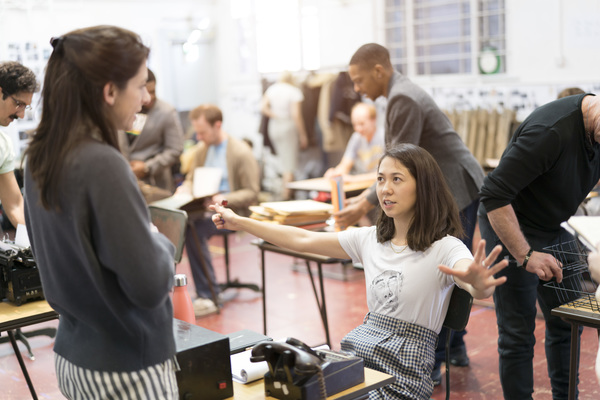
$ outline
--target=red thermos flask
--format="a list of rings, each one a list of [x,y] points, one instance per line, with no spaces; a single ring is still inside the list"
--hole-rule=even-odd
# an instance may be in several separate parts
[[[187,289],[187,278],[185,274],[175,274],[175,282],[172,303],[173,301],[174,318],[187,322],[191,324],[196,324],[196,320],[192,303],[191,298]]]

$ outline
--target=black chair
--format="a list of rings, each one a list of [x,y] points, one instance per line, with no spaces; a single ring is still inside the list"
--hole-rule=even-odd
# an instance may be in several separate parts
[[[445,355],[446,373],[446,399],[448,400],[450,396],[450,365],[449,358],[451,331],[461,331],[466,328],[469,318],[473,301],[471,294],[455,285],[452,293],[447,313],[444,321],[443,326],[449,329],[446,339]]]

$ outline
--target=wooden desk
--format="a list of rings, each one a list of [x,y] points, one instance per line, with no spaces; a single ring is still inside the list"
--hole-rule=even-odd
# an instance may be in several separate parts
[[[258,246],[261,251],[261,274],[262,284],[263,306],[263,334],[267,335],[266,308],[265,263],[265,252],[270,252],[287,255],[305,260],[308,272],[315,297],[320,313],[326,336],[326,343],[332,348],[330,338],[328,323],[322,268],[322,264],[332,264],[349,261],[348,260],[333,258],[310,253],[304,253],[282,248],[260,239],[251,242],[252,244]],[[310,262],[316,262],[318,269],[318,277],[320,289],[320,297],[317,291],[310,266]]]
[[[376,177],[376,173],[365,173],[367,174],[349,175],[345,175],[343,188],[345,193],[350,192],[363,190],[375,183]],[[312,191],[331,192],[331,183],[329,178],[313,178],[311,179],[301,180],[288,183],[286,187],[290,189]]]
[[[12,303],[5,301],[0,302],[0,332],[18,329],[27,326],[47,321],[58,318],[58,314],[49,305],[45,300],[28,302],[20,306],[17,306]]]
[[[366,398],[367,392],[395,382],[395,377],[384,373],[367,368],[365,368],[365,381],[360,384],[329,397],[327,399],[345,400]],[[272,397],[265,397],[264,382],[262,379],[248,384],[233,383],[234,391],[234,396],[228,399],[243,400],[275,399]]]
[[[17,345],[14,334],[14,330],[22,328],[31,325],[57,319],[59,315],[53,310],[45,300],[29,302],[18,306],[6,301],[0,302],[0,332],[7,331],[8,336],[29,388],[33,399],[37,399],[36,393]]]
[[[569,392],[568,399],[572,400],[576,399],[577,377],[577,373],[579,361],[578,351],[580,343],[579,326],[585,326],[600,330],[600,313],[591,311],[592,308],[588,309],[572,306],[570,302],[559,307],[555,308],[551,311],[552,315],[560,317],[571,324],[571,338],[570,361],[569,386]]]

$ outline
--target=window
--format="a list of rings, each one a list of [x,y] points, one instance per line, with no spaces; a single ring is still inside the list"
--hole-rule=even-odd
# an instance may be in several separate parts
[[[505,72],[505,43],[504,0],[386,0],[385,19],[386,45],[390,51],[393,64],[403,73],[419,75],[492,73]]]
[[[258,71],[263,73],[287,70],[292,71],[318,69],[320,65],[319,50],[319,25],[317,0],[254,0],[256,24]]]

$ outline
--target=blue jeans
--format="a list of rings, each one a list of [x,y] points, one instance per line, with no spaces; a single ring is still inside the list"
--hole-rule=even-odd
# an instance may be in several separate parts
[[[188,225],[186,229],[186,249],[195,286],[196,292],[198,297],[207,298],[212,298],[209,283],[212,283],[215,293],[218,294],[220,289],[217,283],[213,266],[211,254],[208,245],[208,241],[213,235],[217,233],[217,229],[212,221],[210,217],[206,218],[198,218],[192,221],[193,229]],[[208,279],[203,270],[200,257],[202,257],[207,269],[208,275]],[[194,233],[197,234],[200,247],[200,253],[199,251]]]
[[[474,200],[474,201],[461,211],[460,216],[464,232],[464,236],[462,240],[469,250],[472,250],[472,243],[475,227],[477,220],[477,211],[479,204],[479,199]],[[438,368],[445,359],[446,338],[449,332],[447,328],[443,327],[439,335],[439,338],[435,353],[435,368]],[[461,352],[466,351],[465,347],[464,338],[466,334],[466,329],[459,332],[451,331],[450,348],[450,352]]]
[[[547,282],[539,280],[537,276],[517,266],[516,260],[504,249],[500,254],[496,262],[508,257],[509,265],[496,276],[507,276],[507,282],[495,288],[494,299],[499,333],[498,346],[500,379],[505,399],[532,399],[533,389],[533,362],[535,339],[534,333],[536,322],[536,300],[538,301],[546,323],[545,340],[545,349],[548,373],[551,383],[553,399],[568,399],[568,393],[570,356],[571,325],[560,318],[551,315],[551,310],[561,305],[555,289],[542,286]],[[495,245],[502,244],[491,226],[483,207],[480,206],[479,225],[482,238],[486,240],[486,253],[490,252]],[[527,237],[529,244],[537,251],[542,251],[545,247],[574,240],[573,236],[564,231],[551,241],[533,237]]]

